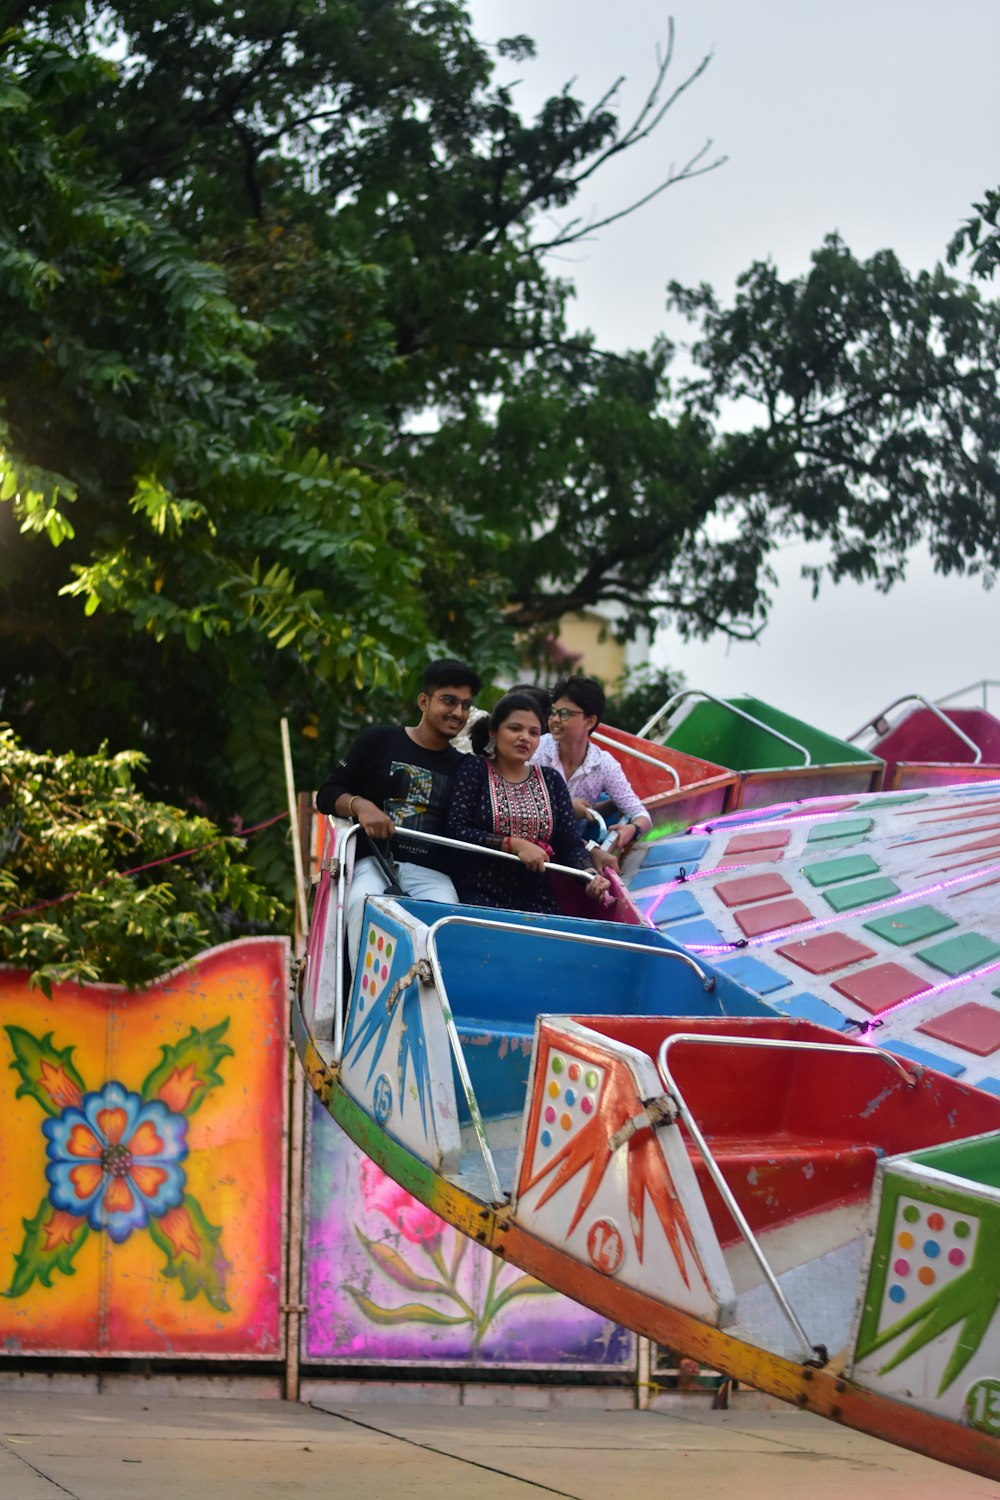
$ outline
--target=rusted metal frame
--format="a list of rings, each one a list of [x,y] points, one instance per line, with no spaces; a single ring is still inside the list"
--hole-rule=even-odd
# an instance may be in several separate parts
[[[487,1205],[443,1178],[384,1133],[340,1087],[338,1077],[312,1040],[298,1006],[293,1009],[293,1030],[305,1074],[323,1105],[354,1142],[412,1195],[495,1254],[610,1319],[726,1373],[745,1384],[821,1416],[987,1478],[1000,1480],[1000,1441],[951,1420],[870,1391],[845,1378],[834,1364],[822,1369],[806,1366],[748,1343],[591,1268],[519,1226],[506,1210]]]

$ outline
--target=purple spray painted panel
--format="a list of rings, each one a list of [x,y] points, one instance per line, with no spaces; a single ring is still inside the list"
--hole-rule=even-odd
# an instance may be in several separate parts
[[[305,1320],[304,1357],[308,1362],[396,1365],[434,1361],[437,1365],[585,1369],[634,1368],[635,1335],[548,1288],[479,1247],[409,1195],[360,1152],[313,1098],[311,1102],[304,1263]]]

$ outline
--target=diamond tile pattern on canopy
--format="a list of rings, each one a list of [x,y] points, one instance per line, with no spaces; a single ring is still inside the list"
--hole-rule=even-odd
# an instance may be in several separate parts
[[[839,913],[868,907],[899,894],[899,886],[886,875],[830,887],[822,892],[824,899],[833,910]]]
[[[815,861],[803,866],[802,873],[813,886],[825,886],[835,882],[859,879],[864,876],[878,873],[880,867],[869,854],[856,854]]]
[[[1000,782],[936,787],[926,791],[858,796],[850,808],[837,794],[719,816],[695,829],[695,837],[708,836],[698,867],[710,875],[693,888],[703,909],[700,922],[715,925],[728,952],[701,948],[704,959],[779,1008],[807,1006],[838,1032],[879,1019],[878,1044],[982,1087],[1000,1071],[1000,869]],[[698,921],[669,926],[669,939],[697,944]]]
[[[735,920],[748,938],[808,922],[813,919],[812,913],[803,902],[794,897],[751,905],[735,912]]]
[[[723,852],[727,856],[732,856],[783,850],[787,845],[791,836],[791,829],[764,827],[745,834],[738,835],[729,840]]]
[[[811,974],[825,974],[876,956],[875,950],[840,932],[831,932],[817,935],[798,942],[787,943],[775,949],[776,953],[788,959]]]
[[[715,893],[728,908],[763,900],[791,894],[791,887],[783,877],[775,871],[764,874],[718,882],[715,886]]]
[[[924,980],[899,964],[888,962],[858,971],[833,982],[832,988],[853,1001],[871,1014],[875,1014],[926,991],[931,987],[929,980]]]
[[[830,821],[816,824],[808,834],[808,843],[835,842],[848,839],[855,840],[870,832],[874,822],[870,817]]]
[[[916,956],[932,966],[951,976],[956,976],[991,963],[1000,956],[1000,945],[975,932],[961,934],[929,947],[917,950]]]
[[[867,929],[897,946],[904,946],[956,927],[958,923],[951,917],[929,905],[921,905],[913,907],[901,907],[863,924]]]
[[[968,1002],[920,1026],[919,1031],[928,1036],[966,1050],[980,1056],[988,1056],[1000,1047],[1000,1013],[976,1002]]]

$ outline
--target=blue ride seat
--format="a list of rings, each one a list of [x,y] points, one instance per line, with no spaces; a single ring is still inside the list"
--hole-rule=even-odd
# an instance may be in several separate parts
[[[713,992],[706,992],[697,974],[686,964],[647,952],[630,953],[607,945],[608,938],[638,948],[679,952],[681,947],[653,929],[574,918],[430,903],[403,897],[400,904],[428,927],[451,915],[475,919],[495,926],[441,925],[436,944],[447,996],[481,1113],[488,1119],[522,1112],[526,1096],[537,1015],[768,1015],[772,1009],[732,980],[718,977]],[[471,1116],[457,1073],[455,1079],[460,1119],[466,1124]],[[598,944],[568,941],[544,935],[551,932],[602,939]]]

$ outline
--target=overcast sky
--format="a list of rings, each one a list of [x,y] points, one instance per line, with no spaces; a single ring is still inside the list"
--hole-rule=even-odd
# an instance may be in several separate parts
[[[593,101],[621,73],[626,113],[639,107],[653,76],[670,14],[675,18],[675,84],[713,52],[707,72],[681,98],[656,135],[597,176],[581,208],[594,219],[615,212],[692,156],[710,138],[727,163],[711,174],[671,188],[639,213],[605,229],[552,266],[577,284],[577,318],[610,347],[646,346],[661,329],[683,338],[684,325],[668,324],[663,297],[667,281],[707,282],[728,299],[737,275],[756,259],[772,257],[784,277],[801,273],[825,234],[836,230],[860,257],[890,246],[912,271],[943,258],[947,242],[987,187],[1000,184],[1000,0],[837,0],[681,0],[666,6],[637,0],[473,0],[469,7],[477,34],[485,42],[524,31],[538,43],[534,62],[503,65],[503,77],[519,79],[516,97],[525,114],[571,78],[578,95]],[[792,547],[779,560],[781,583],[768,626],[758,644],[685,645],[670,631],[659,636],[653,654],[684,671],[690,685],[722,696],[748,691],[837,734],[847,735],[901,694],[915,691],[934,699],[982,678],[1000,678],[1000,588],[986,594],[976,580],[939,580],[924,557],[915,557],[907,583],[885,597],[851,583],[827,588],[815,604],[798,576],[804,551]],[[989,706],[1000,714],[1000,689]]]

